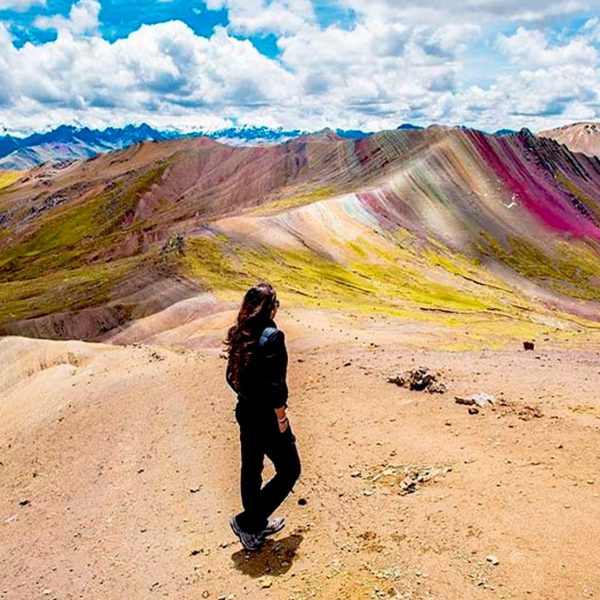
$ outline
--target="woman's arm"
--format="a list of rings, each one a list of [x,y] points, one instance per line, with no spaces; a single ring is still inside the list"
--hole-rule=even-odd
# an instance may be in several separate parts
[[[268,339],[265,345],[264,363],[265,367],[264,373],[266,390],[266,403],[276,411],[278,419],[284,419],[287,406],[288,392],[286,380],[286,375],[288,358],[285,343],[285,337],[282,331],[276,330]]]

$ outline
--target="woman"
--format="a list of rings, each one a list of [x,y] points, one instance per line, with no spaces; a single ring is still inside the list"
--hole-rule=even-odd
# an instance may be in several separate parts
[[[284,518],[267,519],[289,493],[300,475],[301,467],[294,436],[286,413],[288,394],[286,382],[287,356],[283,332],[277,329],[274,318],[279,306],[274,287],[267,283],[260,283],[247,290],[237,318],[237,323],[229,329],[226,344],[228,349],[227,382],[237,394],[235,413],[240,430],[241,456],[241,497],[244,510],[230,519],[232,529],[247,550],[256,550],[264,543],[266,536],[274,534],[284,527]],[[272,461],[276,470],[275,476],[261,489],[264,455]]]

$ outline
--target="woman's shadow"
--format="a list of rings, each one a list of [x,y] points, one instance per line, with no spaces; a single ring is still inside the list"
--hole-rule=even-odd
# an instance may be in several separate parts
[[[232,555],[232,559],[237,569],[243,573],[251,577],[256,578],[266,575],[278,576],[286,573],[290,569],[298,548],[304,537],[296,532],[287,537],[275,540],[267,540],[261,548],[255,551],[249,552],[243,549],[236,552]]]

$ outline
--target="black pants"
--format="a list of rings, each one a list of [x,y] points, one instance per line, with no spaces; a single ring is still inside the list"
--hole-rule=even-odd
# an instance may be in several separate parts
[[[242,530],[249,533],[257,533],[266,527],[269,517],[284,500],[291,490],[300,475],[301,467],[294,436],[289,424],[284,432],[280,433],[275,410],[259,411],[238,401],[235,411],[236,419],[240,428],[241,458],[241,497],[244,510],[236,516],[237,523]],[[271,460],[277,473],[261,489],[263,464],[265,455]]]

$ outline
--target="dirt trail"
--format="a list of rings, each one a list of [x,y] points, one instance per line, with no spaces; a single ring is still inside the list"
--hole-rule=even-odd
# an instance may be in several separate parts
[[[141,345],[125,347],[6,338],[0,340],[0,465],[0,598],[14,600],[38,598],[175,598],[372,599],[536,598],[547,599],[600,598],[600,452],[600,354],[592,344],[576,350],[574,343],[552,344],[528,353],[518,346],[502,351],[437,352],[408,345],[399,331],[370,321],[346,330],[324,314],[287,313],[279,322],[287,334],[290,357],[290,414],[304,468],[299,483],[278,514],[286,514],[288,526],[258,553],[246,554],[228,528],[228,516],[239,508],[239,440],[233,412],[234,398],[223,380],[224,363],[217,348],[176,351]],[[440,371],[450,390],[443,395],[414,392],[386,382],[387,375],[422,364]],[[503,402],[472,415],[453,398],[486,390]],[[438,469],[411,494],[400,495],[405,467]],[[435,347],[434,337],[423,335],[423,346]],[[274,472],[267,462],[265,478]]]

